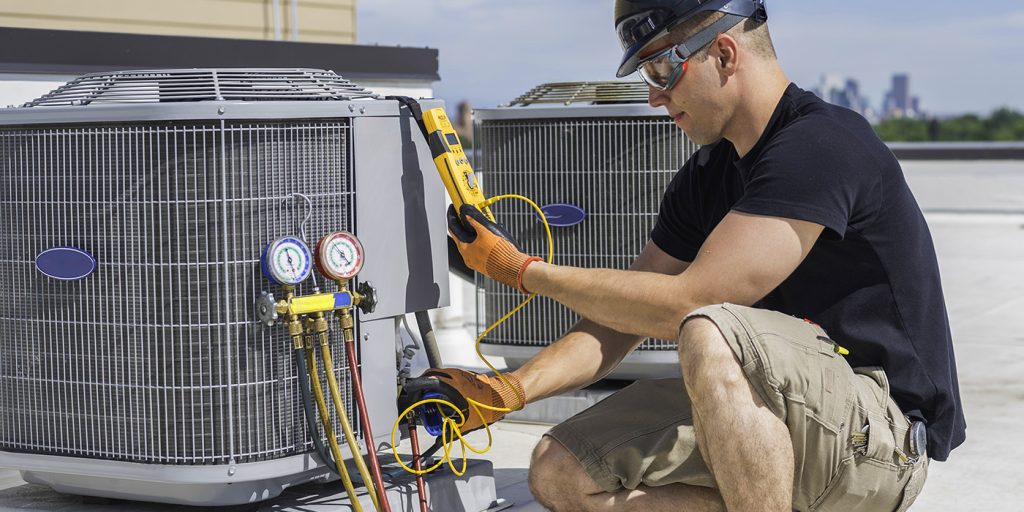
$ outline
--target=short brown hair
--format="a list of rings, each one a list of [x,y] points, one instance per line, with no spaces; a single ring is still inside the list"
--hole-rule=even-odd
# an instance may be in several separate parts
[[[726,32],[738,39],[742,39],[754,53],[762,57],[775,60],[777,57],[766,22],[760,22],[751,17]],[[722,18],[726,14],[715,11],[708,11],[696,15],[674,27],[669,34],[669,44],[678,44],[685,41]],[[708,47],[704,47],[694,54],[691,58],[697,61],[705,61],[708,57]]]

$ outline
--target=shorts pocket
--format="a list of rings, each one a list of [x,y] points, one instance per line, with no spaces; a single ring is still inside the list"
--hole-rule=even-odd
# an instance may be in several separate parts
[[[896,509],[900,502],[901,494],[899,490],[900,476],[896,468],[867,459],[854,456],[843,460],[834,476],[821,496],[810,506],[809,510],[829,512],[836,511],[868,510],[875,511],[891,511]]]
[[[874,414],[869,414],[867,426],[867,444],[864,450],[865,457],[886,463],[892,463],[895,452],[895,438],[888,422]]]
[[[765,377],[772,386],[789,401],[798,401],[805,404],[807,414],[828,430],[837,434],[843,429],[850,404],[850,384],[852,373],[848,364],[841,357],[834,357],[817,349],[824,343],[814,338],[801,337],[787,333],[761,333],[752,343],[764,354],[765,366]],[[804,322],[794,320],[795,327],[802,330]]]

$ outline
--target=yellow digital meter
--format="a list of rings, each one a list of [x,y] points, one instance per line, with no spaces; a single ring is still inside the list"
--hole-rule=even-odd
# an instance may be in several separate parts
[[[463,204],[469,204],[481,210],[490,220],[494,221],[493,215],[485,205],[486,197],[451,122],[443,108],[433,108],[423,112],[422,119],[432,157],[455,208],[459,210]]]

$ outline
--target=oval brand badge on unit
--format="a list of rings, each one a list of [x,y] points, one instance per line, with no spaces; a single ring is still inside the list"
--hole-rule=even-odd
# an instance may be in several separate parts
[[[585,220],[586,216],[586,212],[581,207],[571,204],[556,203],[542,206],[541,209],[551,226],[560,227],[570,227],[579,224]]]
[[[51,278],[61,280],[80,280],[90,275],[97,267],[96,259],[86,251],[72,247],[55,247],[42,252],[35,258],[35,265],[38,271]]]

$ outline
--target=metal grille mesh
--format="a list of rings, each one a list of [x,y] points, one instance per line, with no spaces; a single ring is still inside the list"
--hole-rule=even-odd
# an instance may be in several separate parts
[[[290,344],[283,328],[264,328],[254,321],[253,301],[268,285],[257,268],[260,251],[269,240],[295,232],[306,208],[288,197],[299,192],[312,198],[315,210],[307,232],[311,238],[352,225],[353,195],[349,153],[350,129],[347,122],[314,122],[297,124],[227,123],[23,129],[0,129],[0,210],[5,242],[0,248],[0,285],[14,297],[0,306],[0,450],[167,464],[213,464],[254,462],[308,451]],[[89,250],[99,262],[97,272],[81,281],[58,281],[44,277],[34,269],[34,257],[45,249],[67,245]],[[346,397],[351,396],[344,366],[336,368]],[[336,354],[344,354],[338,333],[331,341]]]
[[[22,105],[26,107],[84,105],[111,103],[143,103],[221,100],[226,101],[255,101],[338,100],[371,97],[372,93],[352,83],[331,71],[312,69],[185,69],[117,71],[83,75],[39,98]]]
[[[696,148],[669,119],[644,117],[629,118],[502,120],[480,122],[476,136],[480,150],[477,166],[489,196],[513,193],[527,196],[539,204],[568,203],[582,207],[588,216],[583,223],[567,228],[553,227],[556,265],[626,269],[642,249],[657,218],[662,194],[673,176]],[[545,347],[577,323],[580,316],[549,298],[539,297],[490,334],[484,343]],[[496,214],[531,254],[547,254],[543,227],[532,210],[511,201],[497,205]],[[481,331],[522,301],[522,294],[508,286],[477,276],[478,326]],[[675,350],[675,341],[648,339],[641,345],[640,350]]]
[[[509,106],[526,106],[536,104],[550,104],[555,103],[569,105],[576,103],[601,104],[647,103],[649,89],[646,84],[640,81],[592,81],[590,82],[569,82],[547,83],[537,86],[510,102]]]

